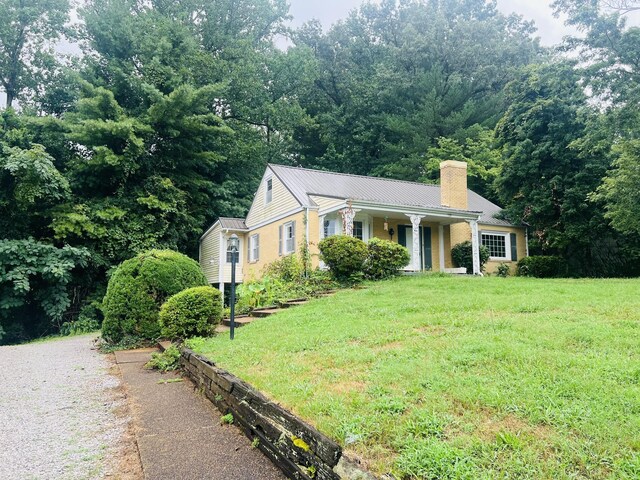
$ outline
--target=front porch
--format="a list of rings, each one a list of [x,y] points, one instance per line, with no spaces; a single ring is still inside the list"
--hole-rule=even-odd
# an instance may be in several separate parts
[[[335,234],[351,235],[365,241],[375,237],[396,242],[406,247],[409,251],[411,258],[410,262],[403,270],[407,272],[434,271],[443,272],[453,267],[451,256],[451,247],[467,240],[472,240],[474,259],[474,274],[480,274],[478,219],[481,213],[444,208],[422,208],[408,209],[404,207],[377,205],[367,205],[360,202],[348,202],[324,211],[319,211],[320,238]]]

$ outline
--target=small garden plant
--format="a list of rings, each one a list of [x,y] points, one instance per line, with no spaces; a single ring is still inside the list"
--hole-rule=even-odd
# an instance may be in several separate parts
[[[164,352],[158,353],[153,353],[150,361],[145,364],[145,368],[156,369],[162,372],[174,371],[179,367],[180,351],[175,345],[170,345]]]
[[[322,292],[336,288],[337,285],[328,272],[315,269],[305,268],[305,263],[298,255],[292,254],[283,257],[265,267],[262,278],[254,280],[245,281],[237,290],[238,300],[235,312],[245,313],[257,308],[277,305],[279,303],[289,300],[317,295]]]

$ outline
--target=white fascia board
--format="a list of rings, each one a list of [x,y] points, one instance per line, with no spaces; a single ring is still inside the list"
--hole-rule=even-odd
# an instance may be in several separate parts
[[[446,218],[464,220],[474,220],[478,221],[483,214],[483,212],[432,207],[399,206],[386,204],[380,204],[372,202],[358,201],[352,203],[352,208],[369,209],[373,209],[385,212],[407,214],[405,215],[432,216]]]
[[[251,232],[258,229],[270,224],[274,223],[285,218],[296,214],[304,211],[306,207],[301,206],[272,218],[259,223],[250,227],[243,232]],[[311,210],[315,209],[312,207],[307,207]]]

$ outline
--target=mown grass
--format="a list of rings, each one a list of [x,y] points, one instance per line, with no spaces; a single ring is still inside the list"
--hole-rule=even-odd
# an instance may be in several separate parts
[[[449,479],[639,479],[640,471],[640,280],[541,280],[517,278],[451,278],[425,275],[369,285],[365,290],[345,291],[254,323],[239,330],[233,343],[226,336],[192,342],[194,348],[243,378],[341,443],[350,454],[359,457],[376,473],[392,472],[400,478]]]

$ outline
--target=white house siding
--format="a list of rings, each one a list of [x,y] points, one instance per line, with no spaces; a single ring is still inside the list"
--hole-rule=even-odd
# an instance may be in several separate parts
[[[339,199],[327,197],[310,195],[313,202],[317,204],[321,216],[323,212],[337,208],[345,203],[345,199]]]
[[[202,269],[207,279],[210,284],[217,284],[219,280],[220,252],[220,245],[221,227],[218,222],[201,240],[200,243],[200,256],[199,261]]]
[[[296,209],[301,208],[300,204],[296,199],[268,167],[265,173],[256,194],[245,223],[250,228],[291,212]],[[271,178],[273,182],[272,193],[272,201],[266,205],[265,201],[267,181]]]

